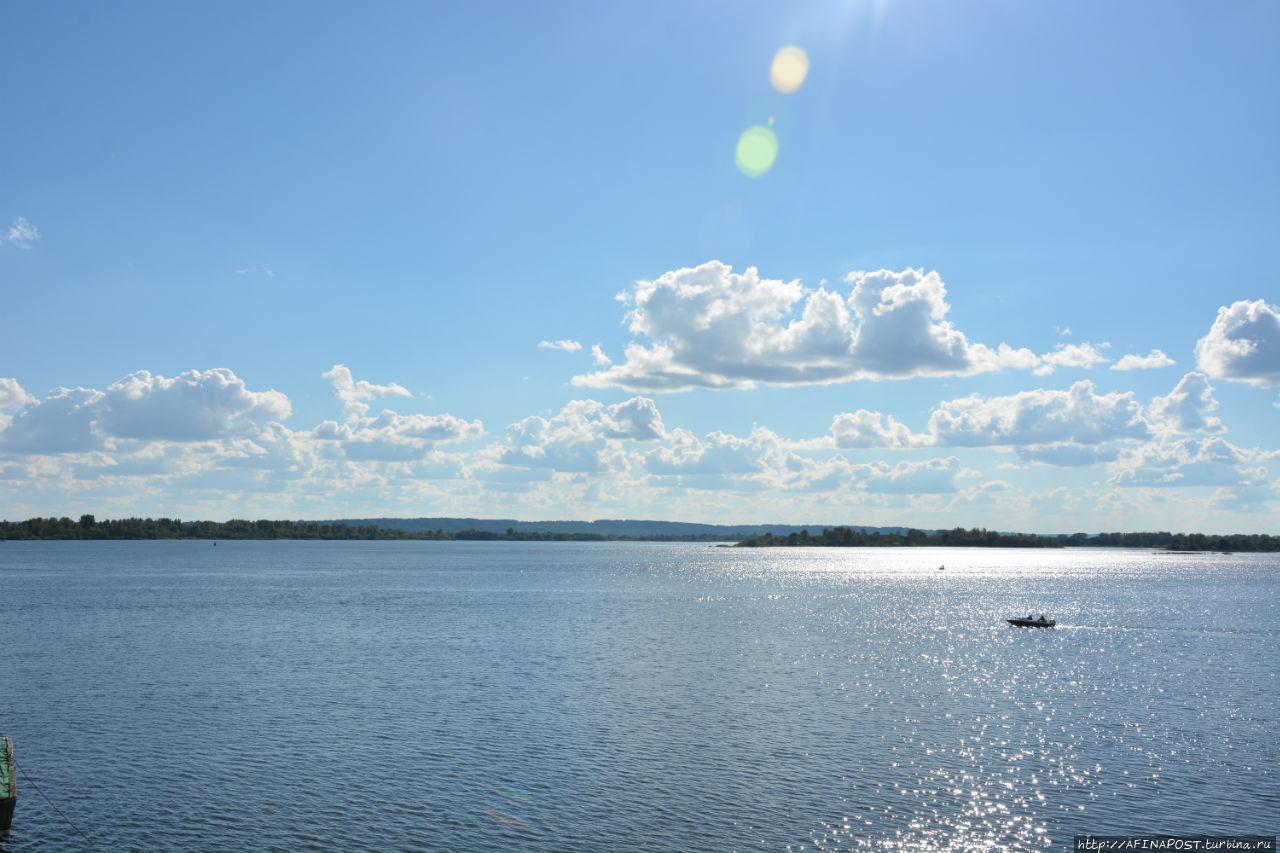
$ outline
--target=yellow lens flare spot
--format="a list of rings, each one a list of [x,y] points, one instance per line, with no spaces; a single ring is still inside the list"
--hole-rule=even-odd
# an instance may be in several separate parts
[[[789,45],[779,50],[773,59],[770,70],[770,82],[777,91],[784,94],[789,94],[799,89],[806,79],[809,68],[809,61],[806,52],[798,47]]]
[[[749,177],[759,177],[770,170],[778,154],[778,138],[772,129],[763,125],[754,125],[744,130],[738,141],[735,157],[737,168]]]

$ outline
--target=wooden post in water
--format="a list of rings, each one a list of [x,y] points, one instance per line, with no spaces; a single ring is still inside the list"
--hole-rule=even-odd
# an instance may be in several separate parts
[[[0,758],[0,833],[8,833],[10,829],[16,801],[17,789],[13,745],[12,739],[3,737],[3,754]]]

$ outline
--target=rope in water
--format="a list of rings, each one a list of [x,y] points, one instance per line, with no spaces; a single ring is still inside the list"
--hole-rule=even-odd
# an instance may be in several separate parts
[[[14,758],[14,764],[34,790],[41,795],[54,811],[92,846],[94,842],[83,831],[62,812],[36,784],[22,766]]]

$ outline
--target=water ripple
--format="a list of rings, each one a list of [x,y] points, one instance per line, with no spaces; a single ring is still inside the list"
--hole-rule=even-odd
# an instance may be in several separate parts
[[[230,543],[214,551],[192,543],[12,543],[0,552],[3,725],[41,787],[105,850],[158,850],[823,850],[941,851],[1066,849],[1073,834],[1271,832],[1280,821],[1276,776],[1280,565],[1273,557],[1084,552],[793,549],[749,552],[682,545],[544,545],[540,543]],[[78,835],[26,790],[4,851],[82,849]],[[1060,627],[1046,632],[1008,628],[1004,616],[1031,611],[1055,614]]]

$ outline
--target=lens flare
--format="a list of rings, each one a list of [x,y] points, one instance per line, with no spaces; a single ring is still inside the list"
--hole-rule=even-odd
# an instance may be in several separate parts
[[[502,812],[490,810],[487,810],[482,813],[492,820],[506,827],[523,832],[530,833],[534,831],[528,824],[516,817]]]
[[[738,141],[735,157],[735,162],[739,170],[749,177],[759,177],[770,170],[778,154],[778,139],[773,130],[763,125],[754,125],[744,130]]]
[[[503,796],[511,799],[523,802],[527,802],[531,800],[531,796],[528,791],[517,786],[511,785],[502,785],[499,789],[499,793]]]
[[[770,68],[770,82],[777,91],[784,94],[789,94],[797,90],[804,82],[809,69],[809,61],[806,53],[801,48],[790,45],[779,50],[775,55]]]

